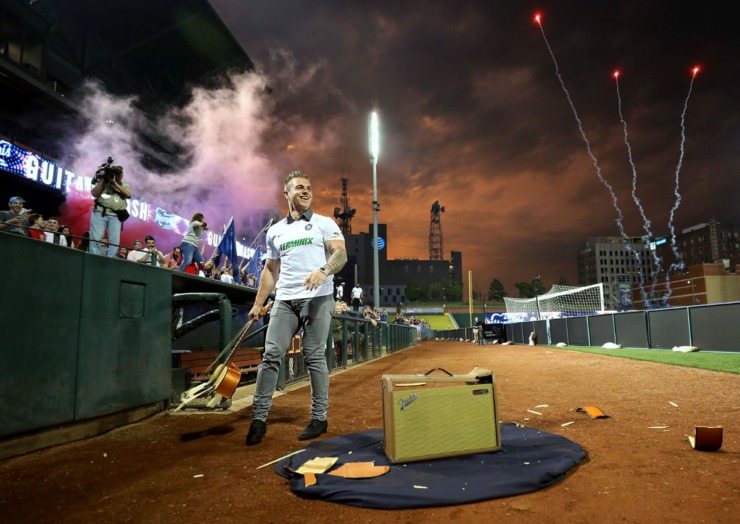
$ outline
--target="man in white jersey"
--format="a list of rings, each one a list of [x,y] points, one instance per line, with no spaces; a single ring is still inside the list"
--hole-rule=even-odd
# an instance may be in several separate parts
[[[259,367],[253,401],[252,421],[246,439],[247,446],[260,443],[266,434],[268,413],[277,384],[279,369],[294,335],[303,328],[302,351],[309,374],[311,389],[310,422],[297,440],[309,440],[319,436],[327,431],[329,373],[326,361],[325,350],[334,307],[332,275],[338,273],[347,261],[344,237],[333,219],[313,213],[311,206],[313,194],[309,177],[304,172],[294,171],[286,179],[283,193],[288,203],[288,216],[271,227],[266,234],[267,251],[254,305],[249,314],[249,320],[257,319],[269,294],[276,289],[275,303],[272,308],[265,341],[265,351]]]
[[[361,287],[359,282],[357,282],[354,287],[351,291],[352,303],[353,311],[359,312],[360,306],[364,304],[364,293]]]

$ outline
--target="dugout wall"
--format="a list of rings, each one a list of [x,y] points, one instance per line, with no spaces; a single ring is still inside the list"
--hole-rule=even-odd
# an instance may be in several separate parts
[[[98,256],[8,233],[1,233],[0,238],[6,277],[0,283],[0,292],[5,298],[4,314],[0,316],[0,331],[3,336],[0,366],[5,371],[0,386],[0,438],[29,431],[98,418],[136,408],[151,406],[154,411],[162,409],[171,392],[171,272],[117,259]]]

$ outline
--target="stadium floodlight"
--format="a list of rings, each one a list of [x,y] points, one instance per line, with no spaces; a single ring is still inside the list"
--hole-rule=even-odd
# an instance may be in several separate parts
[[[379,132],[379,122],[377,112],[373,111],[370,116],[369,131],[369,146],[370,160],[373,165],[376,165],[379,157],[379,145],[380,141]]]
[[[370,116],[369,129],[369,147],[370,159],[373,170],[373,265],[373,293],[374,307],[380,307],[379,276],[379,252],[378,229],[378,218],[379,206],[377,192],[377,164],[379,153],[379,145],[380,141],[379,132],[379,124],[377,112],[373,111]]]

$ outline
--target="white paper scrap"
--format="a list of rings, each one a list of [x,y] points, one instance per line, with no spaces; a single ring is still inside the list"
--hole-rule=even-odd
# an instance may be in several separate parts
[[[574,423],[574,421],[571,421],[561,424],[561,428],[562,427],[568,426]]]
[[[428,487],[426,486],[416,485],[412,486],[416,489],[428,489]]]
[[[668,403],[675,407],[679,407],[677,406],[679,405],[671,401],[668,402]]]
[[[527,409],[527,413],[528,412],[538,415],[543,415],[541,414],[543,413],[539,412],[533,410]]]
[[[204,477],[204,474],[197,474],[192,477],[194,478],[199,478]]]

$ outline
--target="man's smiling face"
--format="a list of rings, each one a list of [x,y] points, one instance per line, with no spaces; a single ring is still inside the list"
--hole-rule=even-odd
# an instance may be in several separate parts
[[[312,188],[310,182],[307,178],[297,177],[290,181],[288,189],[284,193],[292,208],[301,213],[310,208],[312,201]]]

